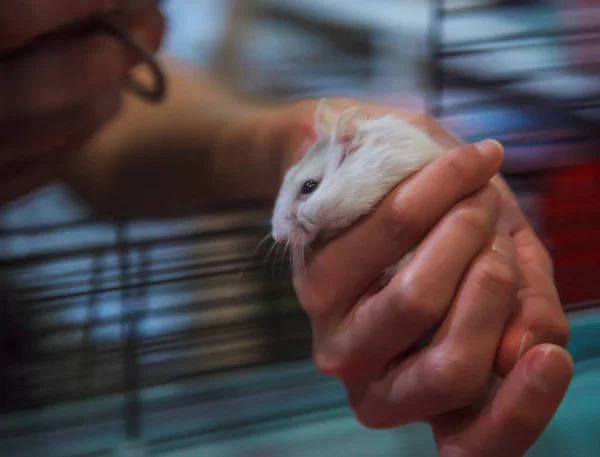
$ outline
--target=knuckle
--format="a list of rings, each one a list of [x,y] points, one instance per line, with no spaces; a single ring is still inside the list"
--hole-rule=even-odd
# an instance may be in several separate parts
[[[401,425],[406,422],[393,403],[388,400],[388,388],[384,387],[380,389],[377,382],[366,383],[363,381],[358,381],[345,380],[344,385],[352,412],[356,420],[363,426],[369,429],[389,429]]]
[[[304,275],[299,275],[294,278],[294,288],[298,301],[313,323],[314,326],[316,322],[325,321],[332,312],[340,307],[340,303],[339,296],[333,288],[315,286],[311,279]]]
[[[352,405],[352,411],[355,418],[359,424],[368,429],[375,430],[379,430],[391,428],[396,425],[389,414],[385,414],[386,411],[380,407],[378,411],[373,411],[372,407],[370,411],[365,411],[365,408],[358,408]]]
[[[469,361],[468,357],[457,355],[450,351],[437,351],[424,359],[425,363],[423,371],[423,384],[427,392],[437,398],[448,399],[457,405],[467,404],[480,394],[485,387],[488,379],[488,371],[482,369],[482,365]]]
[[[348,359],[333,355],[327,351],[321,350],[315,350],[313,353],[313,359],[317,370],[326,375],[333,376],[341,378],[345,378],[349,372],[351,367],[351,363]]]
[[[488,233],[492,226],[492,221],[486,209],[478,205],[466,205],[457,209],[455,216],[457,223],[464,227],[464,230],[475,234],[479,236],[482,236]]]
[[[411,213],[411,203],[410,198],[408,195],[401,192],[396,192],[392,201],[391,207],[388,213],[389,221],[393,226],[402,226],[405,224],[407,215]]]
[[[454,178],[463,182],[467,181],[471,181],[474,173],[474,169],[473,164],[478,162],[474,162],[474,158],[475,154],[472,153],[473,146],[462,146],[452,150],[444,156],[442,156],[446,162],[445,165],[452,170]]]
[[[410,320],[425,325],[435,323],[440,317],[440,311],[438,307],[432,306],[431,295],[420,286],[421,282],[417,280],[410,275],[401,273],[393,281],[391,285],[392,289],[392,295],[391,300],[394,307],[400,310],[403,315],[410,316]]]
[[[421,226],[422,225],[418,219],[419,212],[414,210],[419,207],[417,206],[413,196],[400,190],[393,195],[393,199],[391,203],[390,210],[385,213],[386,219],[384,222],[385,226],[389,228],[392,236],[397,236],[401,234],[404,236],[411,237],[417,236]]]
[[[474,281],[482,288],[489,291],[494,294],[505,294],[510,293],[516,290],[519,284],[519,276],[515,267],[508,261],[493,259],[487,255],[476,267],[474,271]]]

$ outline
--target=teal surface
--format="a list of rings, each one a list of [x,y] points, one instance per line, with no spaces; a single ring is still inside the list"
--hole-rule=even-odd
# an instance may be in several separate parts
[[[592,457],[600,456],[600,312],[589,312],[571,317],[571,341],[569,345],[569,350],[575,361],[575,375],[568,392],[554,419],[536,444],[526,457]]]
[[[428,427],[420,424],[412,425],[389,431],[377,431],[367,430],[358,425],[348,410],[344,410],[339,417],[320,417],[316,413],[314,420],[287,427],[271,433],[262,433],[224,442],[216,442],[199,447],[162,454],[169,457],[213,456],[226,457],[240,456],[255,457],[373,457],[433,457],[437,455]],[[569,350],[575,361],[575,375],[569,390],[555,417],[538,441],[528,453],[526,457],[600,457],[600,311],[571,316],[572,334]]]
[[[433,457],[437,455],[429,429],[421,423],[386,431],[369,430],[359,425],[348,407],[343,388],[337,380],[318,374],[310,361],[225,375],[201,382],[184,382],[142,391],[142,443],[148,446],[145,456],[152,457]],[[120,455],[131,457],[143,454],[116,454],[125,440],[124,399],[120,394],[0,418],[0,455],[26,457],[113,457]],[[526,457],[600,457],[600,310],[571,316],[572,336],[569,349],[575,361],[575,377],[557,415]]]

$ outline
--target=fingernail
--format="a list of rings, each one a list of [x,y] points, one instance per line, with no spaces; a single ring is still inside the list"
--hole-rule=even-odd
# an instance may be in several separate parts
[[[505,236],[499,235],[497,234],[492,245],[492,249],[497,252],[503,255],[508,256],[513,256],[514,248],[512,240]]]
[[[537,339],[530,330],[523,335],[517,357],[517,361],[521,359],[521,357],[537,344]]]
[[[566,369],[566,364],[572,366],[573,362],[569,354],[563,349],[557,346],[550,344],[546,344],[535,356],[531,368],[531,375],[538,388],[544,391],[549,392],[562,388],[565,383],[565,378],[567,374],[570,376]]]
[[[496,140],[485,140],[475,144],[475,146],[480,152],[484,156],[489,158],[498,155],[498,150],[502,157],[504,153],[504,147]]]

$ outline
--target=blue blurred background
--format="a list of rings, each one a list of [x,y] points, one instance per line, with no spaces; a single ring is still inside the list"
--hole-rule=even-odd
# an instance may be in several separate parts
[[[228,457],[392,457],[435,456],[429,430],[421,423],[388,431],[367,431],[353,419],[340,383],[316,372],[310,359],[310,326],[293,295],[287,272],[277,266],[264,267],[252,253],[268,229],[268,208],[165,222],[100,222],[91,220],[87,208],[60,185],[52,185],[16,203],[0,214],[1,293],[7,306],[2,312],[3,357],[0,393],[0,455],[12,456],[81,457],[124,455]],[[236,88],[270,99],[289,99],[320,95],[344,95],[400,104],[432,113],[467,141],[495,137],[508,147],[504,172],[533,223],[553,253],[559,289],[573,325],[570,349],[577,362],[577,375],[559,413],[529,456],[599,456],[600,450],[600,163],[598,126],[600,119],[600,5],[590,0],[518,1],[464,0],[167,0],[162,4],[169,23],[164,52],[195,65],[210,67]]]

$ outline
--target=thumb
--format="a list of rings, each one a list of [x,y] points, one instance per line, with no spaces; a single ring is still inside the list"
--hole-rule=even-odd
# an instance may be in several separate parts
[[[496,392],[468,427],[458,430],[446,427],[433,430],[441,457],[447,457],[459,455],[463,457],[475,456],[498,457],[522,457],[537,440],[554,415],[564,397],[573,374],[573,362],[567,351],[558,346],[547,344],[534,347],[524,355],[502,383]]]

